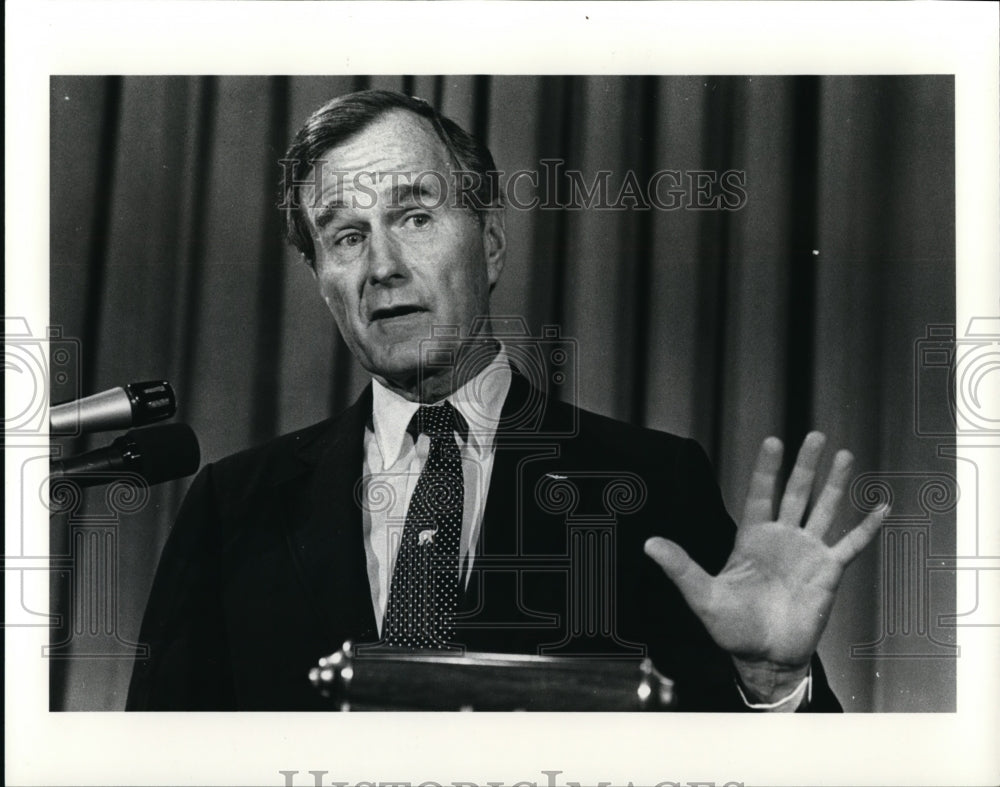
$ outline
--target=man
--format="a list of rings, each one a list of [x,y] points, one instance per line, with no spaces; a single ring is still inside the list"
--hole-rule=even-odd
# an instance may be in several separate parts
[[[306,676],[318,658],[349,640],[392,646],[558,654],[649,655],[661,672],[676,681],[682,710],[838,710],[815,655],[844,568],[876,533],[884,512],[873,513],[832,548],[822,543],[850,474],[851,454],[841,450],[809,516],[803,521],[824,441],[816,432],[806,438],[776,513],[773,498],[783,450],[777,438],[764,440],[739,528],[734,532],[704,454],[692,441],[632,427],[550,400],[526,378],[513,343],[498,341],[489,321],[489,297],[502,272],[507,240],[491,154],[475,139],[420,100],[384,91],[365,91],[336,99],[313,113],[289,150],[284,204],[290,237],[308,262],[346,343],[374,380],[355,405],[328,421],[207,466],[191,487],[162,557],[140,637],[152,647],[149,660],[136,662],[128,709],[323,709]],[[579,522],[607,523],[588,531]]]

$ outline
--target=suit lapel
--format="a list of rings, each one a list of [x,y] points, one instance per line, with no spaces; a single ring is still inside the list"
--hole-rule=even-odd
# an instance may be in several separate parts
[[[549,554],[563,550],[564,533],[543,527],[543,517],[535,502],[535,483],[545,471],[557,467],[565,461],[564,453],[572,445],[568,439],[574,434],[573,423],[566,417],[572,410],[549,399],[535,387],[514,366],[510,390],[504,405],[496,440],[496,452],[480,541],[480,555],[523,555],[526,551],[525,535],[530,530],[536,538],[535,549],[527,548],[528,553],[540,547]],[[545,537],[545,544],[538,542],[536,537]]]
[[[336,419],[323,437],[299,449],[299,458],[313,468],[311,472],[285,484],[282,492],[287,513],[286,535],[295,565],[319,620],[328,626],[332,644],[338,647],[347,637],[360,642],[375,637],[376,628],[371,599],[363,537],[362,511],[356,495],[362,473],[365,424],[371,411],[371,389],[370,384],[355,404]]]
[[[532,420],[530,410],[536,403],[535,391],[513,365],[511,385],[502,410],[501,421],[496,434],[496,450],[477,553],[486,556],[507,556],[520,554],[520,518],[522,511],[519,472],[523,460],[538,450],[526,428]]]
[[[556,639],[557,618],[541,611],[551,607],[552,594],[548,584],[539,596],[537,572],[532,571],[527,581],[518,568],[524,555],[553,554],[561,554],[565,548],[564,529],[552,528],[534,503],[534,482],[560,455],[561,441],[551,436],[546,410],[552,404],[513,367],[511,387],[504,405],[496,438],[496,452],[470,588],[460,601],[460,640],[473,650],[533,652],[538,643]]]

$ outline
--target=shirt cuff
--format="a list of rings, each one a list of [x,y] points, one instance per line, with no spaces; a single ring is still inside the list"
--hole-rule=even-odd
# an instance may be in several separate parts
[[[808,706],[811,701],[812,689],[811,667],[809,673],[788,696],[776,702],[770,703],[753,703],[747,697],[737,680],[736,685],[742,700],[746,707],[752,710],[761,712],[790,713],[795,712]]]

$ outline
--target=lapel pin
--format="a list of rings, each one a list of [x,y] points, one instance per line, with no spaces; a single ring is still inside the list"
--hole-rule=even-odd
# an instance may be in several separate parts
[[[433,543],[434,538],[436,531],[428,529],[419,532],[418,537],[418,545],[422,546]]]

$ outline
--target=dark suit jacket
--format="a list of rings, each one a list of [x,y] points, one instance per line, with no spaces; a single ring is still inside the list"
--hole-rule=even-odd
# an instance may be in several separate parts
[[[623,424],[546,398],[515,372],[497,435],[497,451],[473,575],[461,602],[457,637],[469,650],[554,655],[650,655],[661,672],[675,681],[681,710],[743,711],[729,657],[716,647],[671,582],[643,552],[643,542],[653,534],[674,539],[709,572],[717,573],[731,550],[735,527],[725,510],[707,458],[696,442]],[[349,639],[359,642],[377,639],[363,543],[359,488],[363,464],[363,434],[372,409],[370,387],[351,408],[331,419],[204,467],[193,482],[162,555],[142,627],[141,641],[150,645],[150,658],[135,663],[127,704],[128,710],[329,710],[306,679],[310,668]],[[816,659],[811,710],[840,710]]]

